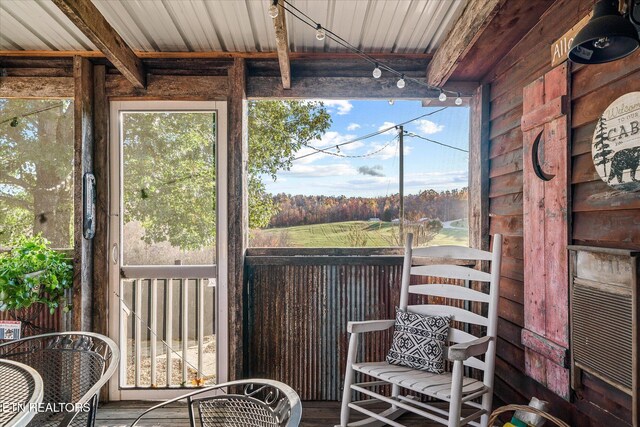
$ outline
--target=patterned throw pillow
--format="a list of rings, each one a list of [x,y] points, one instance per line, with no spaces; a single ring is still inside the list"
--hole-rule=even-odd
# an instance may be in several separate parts
[[[447,338],[450,320],[450,316],[427,316],[415,313],[402,311],[397,308],[393,343],[387,357],[387,362],[396,365],[400,365],[435,373],[444,373],[444,356],[445,342]]]

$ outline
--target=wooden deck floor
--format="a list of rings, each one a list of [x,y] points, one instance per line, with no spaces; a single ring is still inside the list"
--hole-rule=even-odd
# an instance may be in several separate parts
[[[153,405],[153,402],[110,402],[112,403],[101,404],[97,414],[96,427],[122,427],[129,426],[138,415],[145,409]],[[303,417],[301,426],[308,427],[333,426],[339,422],[340,402],[303,402]],[[186,410],[186,406],[177,404],[157,411],[152,415],[145,417],[144,422],[138,425],[145,426],[159,426],[182,427],[188,426],[188,416]],[[406,414],[397,421],[409,427],[430,427],[441,426],[440,424],[430,423],[411,414]],[[352,420],[358,419],[357,414],[353,411]]]

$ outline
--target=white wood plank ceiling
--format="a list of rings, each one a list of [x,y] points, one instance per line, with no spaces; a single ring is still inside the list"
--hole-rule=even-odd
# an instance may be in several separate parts
[[[184,51],[271,52],[276,50],[273,23],[267,12],[270,0],[91,0],[134,51],[157,52],[173,52]],[[369,53],[404,53],[417,54],[434,52],[462,11],[467,0],[288,0],[296,7],[352,44]],[[97,49],[58,9],[50,0],[0,0],[0,50],[92,51]],[[317,41],[314,30],[287,14],[290,47],[292,52],[340,52],[346,50],[329,39]]]

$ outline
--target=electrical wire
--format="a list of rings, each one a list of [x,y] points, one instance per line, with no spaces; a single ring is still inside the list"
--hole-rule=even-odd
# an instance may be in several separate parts
[[[328,151],[325,149],[321,149],[307,145],[305,146],[311,149],[316,151],[318,153],[322,152],[323,153],[337,157],[346,158],[363,158],[370,157],[382,151],[387,147],[393,143],[398,137],[397,135],[390,140],[380,148],[368,153],[361,155],[346,155]],[[334,147],[338,148],[338,144]],[[297,160],[297,158],[292,160]]]
[[[375,132],[370,133],[342,143],[325,147],[320,148],[312,147],[305,143],[304,145],[311,148],[315,148],[318,150],[325,150],[330,149],[334,147],[339,147],[353,143],[376,136],[387,132],[400,126],[407,124],[425,117],[430,116],[444,110],[449,108],[445,106],[434,111],[424,114],[394,125],[388,127]],[[293,159],[291,160],[298,160],[318,153],[318,151],[312,153],[306,154]]]
[[[383,69],[397,76],[402,78],[406,81],[410,81],[428,88],[459,97],[460,93],[431,85],[419,79],[414,78],[396,70],[387,64],[373,57],[349,42],[331,30],[323,26],[287,0],[277,0],[278,2],[282,1],[284,10],[288,12],[294,17],[306,25],[315,30],[322,29],[325,33],[325,37],[328,38],[341,46],[355,53],[363,59],[372,64],[377,65],[378,68]]]
[[[20,115],[9,118],[2,121],[0,121],[0,125],[11,122],[18,119],[18,118],[22,118],[37,114],[46,111],[65,105],[62,102],[57,104],[37,110]]]
[[[465,153],[469,153],[469,151],[461,148],[446,144],[432,139],[421,136],[411,132],[408,132],[404,131],[406,136],[418,138],[429,142],[449,148],[460,151]]]

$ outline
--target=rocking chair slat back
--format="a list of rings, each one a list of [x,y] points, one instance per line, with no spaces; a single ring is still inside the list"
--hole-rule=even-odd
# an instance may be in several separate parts
[[[467,342],[472,341],[478,338],[478,337],[472,334],[454,327],[450,327],[449,332],[448,341],[452,343],[463,343]]]
[[[420,285],[411,285],[408,291],[413,294],[417,294],[447,298],[459,299],[477,302],[483,302],[487,303],[491,300],[489,295],[469,288],[462,288],[456,285],[440,284],[424,284]]]
[[[433,316],[445,316],[450,315],[452,321],[463,322],[483,326],[488,326],[489,322],[487,318],[462,308],[447,305],[431,304],[426,304],[422,305],[409,305],[403,309],[424,315]]]
[[[420,257],[439,258],[465,260],[481,260],[490,261],[492,255],[490,252],[484,251],[478,249],[459,246],[447,245],[435,246],[416,248],[413,249],[413,257]]]
[[[462,280],[466,280],[487,282],[491,282],[491,274],[471,268],[457,265],[439,264],[435,265],[426,265],[416,266],[411,268],[411,275],[420,276],[427,276],[444,278]]]

